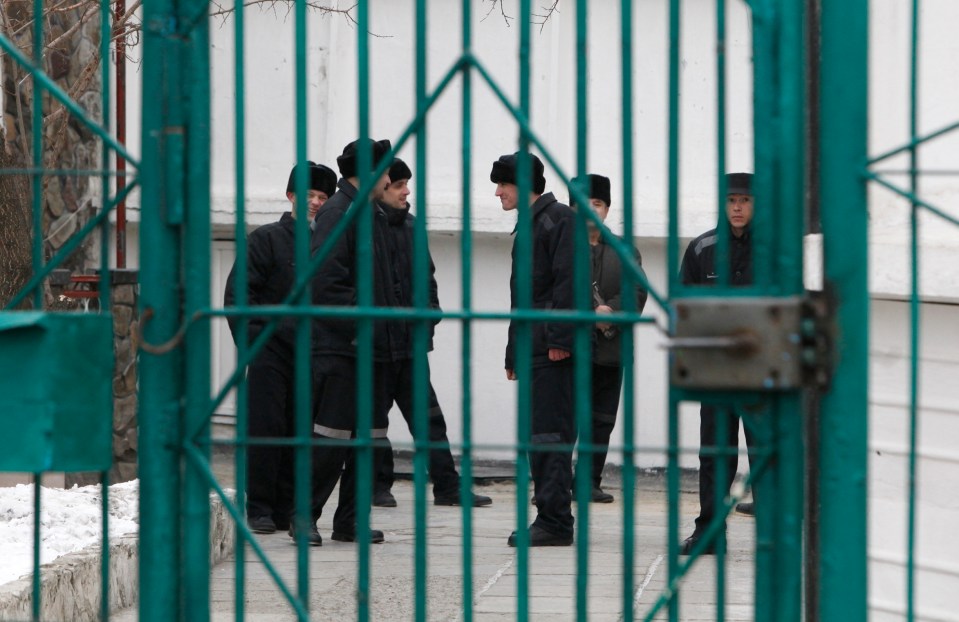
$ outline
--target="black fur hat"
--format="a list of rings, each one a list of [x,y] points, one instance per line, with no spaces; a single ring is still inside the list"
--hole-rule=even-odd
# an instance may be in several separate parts
[[[589,174],[584,177],[586,178],[578,177],[571,179],[570,189],[575,184],[587,181],[586,190],[588,198],[601,200],[609,207],[611,204],[611,184],[609,178],[598,174]],[[572,195],[572,191],[570,191],[569,205],[573,205],[575,201]]]
[[[727,194],[741,194],[752,195],[751,182],[753,175],[749,173],[728,173],[726,176],[726,188]]]
[[[317,164],[311,161],[306,161],[309,171],[309,189],[324,192],[328,197],[335,193],[336,189],[337,177],[335,172],[327,166],[321,164]],[[295,193],[296,166],[294,166],[289,176],[286,193]]]
[[[388,171],[391,184],[392,183],[402,180],[408,180],[412,178],[412,172],[406,163],[402,160],[398,158],[395,158]]]
[[[343,178],[357,177],[357,164],[359,139],[350,143],[344,147],[342,155],[337,158],[337,164]],[[372,154],[372,166],[376,168],[391,149],[391,144],[389,140],[383,140],[375,141],[372,139],[368,139],[370,146],[370,150]]]
[[[493,165],[490,176],[491,183],[504,183],[517,184],[517,178],[516,173],[519,154],[517,153],[501,156]],[[532,183],[531,190],[536,194],[542,194],[545,189],[544,165],[540,159],[534,154],[528,154],[532,165]]]

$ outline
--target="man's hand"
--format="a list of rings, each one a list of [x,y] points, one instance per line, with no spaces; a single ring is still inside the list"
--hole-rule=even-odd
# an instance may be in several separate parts
[[[506,369],[506,376],[508,380],[516,381],[517,377],[514,370],[512,369]]]
[[[613,313],[613,309],[606,305],[599,305],[595,308],[595,312],[599,314],[606,314]],[[605,322],[597,322],[596,325],[599,330],[605,331],[612,327],[612,324]]]
[[[570,357],[571,357],[571,353],[568,351],[556,348],[549,348],[548,353],[548,357],[550,361],[554,362],[561,361]]]

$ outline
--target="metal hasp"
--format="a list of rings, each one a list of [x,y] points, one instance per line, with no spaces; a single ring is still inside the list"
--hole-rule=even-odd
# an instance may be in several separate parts
[[[671,379],[674,386],[687,389],[754,390],[788,390],[800,388],[812,381],[820,385],[828,382],[829,338],[821,323],[822,314],[815,312],[822,306],[820,298],[804,297],[754,297],[732,298],[707,297],[677,300],[674,336],[666,346],[671,350]]]

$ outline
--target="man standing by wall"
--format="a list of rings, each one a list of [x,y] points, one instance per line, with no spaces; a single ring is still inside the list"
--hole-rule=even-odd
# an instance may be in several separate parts
[[[389,170],[390,183],[380,204],[385,208],[401,307],[413,307],[414,224],[415,218],[410,212],[408,183],[413,175],[405,161],[396,158]],[[429,377],[429,363],[427,359],[427,381],[429,416],[429,439],[430,443],[446,445],[429,451],[429,474],[433,482],[434,504],[440,506],[460,506],[460,479],[449,447],[445,419]],[[410,430],[414,435],[412,338],[410,339],[406,358],[389,366],[382,403],[378,406],[388,412],[396,402]],[[394,479],[392,449],[388,446],[377,450],[380,454],[377,460],[378,468],[374,490],[374,506],[395,507],[396,503],[390,491]],[[438,289],[434,274],[435,268],[427,248],[429,263],[429,285],[430,307],[439,310]],[[473,494],[471,502],[474,506],[486,506],[492,503],[491,497]],[[427,349],[432,350],[432,333]]]
[[[571,361],[574,328],[571,324],[551,322],[533,324],[531,442],[534,447],[529,456],[538,516],[529,527],[529,546],[568,546],[572,544],[574,519],[571,512],[572,450],[576,435],[573,413],[573,366]],[[532,304],[535,309],[571,309],[573,305],[573,266],[574,216],[569,207],[557,201],[552,193],[545,193],[544,165],[531,153],[530,197],[519,197],[518,175],[530,173],[518,170],[518,154],[503,155],[493,164],[490,179],[496,186],[496,193],[504,211],[517,210],[520,201],[529,201],[532,224]],[[510,380],[517,380],[515,355],[516,323],[511,321],[505,359],[506,377]],[[518,306],[517,244],[514,239],[512,273],[510,281],[511,308]],[[537,451],[535,445],[568,445],[558,450]],[[517,546],[517,534],[515,530],[508,540],[509,546]]]
[[[602,489],[601,484],[610,438],[616,422],[623,379],[623,370],[621,352],[621,331],[619,325],[600,322],[596,325],[592,371],[592,413],[591,426],[592,444],[599,447],[592,456],[592,484],[591,501],[599,503],[613,503],[614,497]],[[594,309],[599,314],[622,311],[622,264],[618,255],[604,240],[599,229],[589,221],[588,230],[591,253],[591,268]],[[585,177],[571,180],[573,184],[582,183],[590,200],[589,206],[602,221],[606,221],[611,203],[611,186],[609,178],[594,173]],[[636,312],[642,312],[649,293],[637,283],[632,293],[636,296]],[[641,254],[634,247],[634,257],[641,270]],[[569,205],[574,206],[575,202],[571,193]]]
[[[739,416],[731,409],[702,403],[700,414],[699,494],[701,510],[696,520],[693,534],[684,541],[681,548],[681,554],[688,555],[700,539],[715,515],[717,494],[728,495],[738,467],[738,453],[734,452],[725,458],[719,458],[713,452],[717,449],[727,449],[738,446],[739,428]],[[727,196],[724,219],[729,232],[729,283],[733,286],[743,286],[752,284],[752,261],[750,224],[754,209],[751,185],[752,175],[747,173],[726,174]],[[717,229],[712,229],[691,241],[685,252],[681,268],[681,281],[688,285],[714,285],[718,275],[716,261]],[[724,481],[717,482],[717,463],[719,459],[726,459]],[[744,425],[747,447],[754,446],[750,429]],[[713,542],[704,549],[704,554],[713,554],[716,550]]]
[[[296,331],[296,318],[282,318],[271,338],[249,366],[247,377],[249,401],[248,435],[252,439],[294,437],[294,347]],[[250,305],[279,305],[289,293],[295,280],[294,250],[296,197],[294,192],[296,172],[295,166],[287,184],[286,196],[294,208],[283,214],[278,221],[258,228],[248,237],[248,300]],[[293,507],[293,481],[292,452],[289,448],[253,445],[248,448],[247,520],[251,530],[256,533],[267,534],[288,528]],[[309,183],[307,219],[301,226],[308,224],[335,189],[336,174],[328,167],[309,162]],[[224,306],[231,306],[235,303],[236,269],[235,263],[225,285]],[[267,322],[267,318],[253,316],[249,321],[247,344],[255,340]],[[239,343],[240,319],[231,316],[228,320],[234,342]]]
[[[316,396],[314,430],[317,437],[342,441],[355,437],[357,424],[356,383],[357,332],[355,322],[348,319],[319,319],[313,325],[313,367]],[[326,242],[349,208],[373,210],[372,266],[374,306],[394,307],[399,305],[388,236],[386,215],[378,205],[389,182],[388,173],[384,172],[374,183],[366,198],[358,195],[360,183],[357,167],[359,140],[346,145],[337,162],[342,176],[337,185],[338,190],[317,215],[311,241],[312,252],[316,253]],[[328,445],[318,448],[315,485],[323,492],[313,505],[312,530],[341,474],[339,504],[333,519],[333,540],[351,542],[356,540],[355,469],[343,466],[353,457],[349,446]],[[336,240],[314,277],[312,293],[315,306],[357,306],[357,242],[358,230],[354,222]],[[373,339],[374,379],[382,378],[382,366],[405,356],[408,338],[405,323],[395,320],[379,320],[374,323]],[[374,396],[372,439],[385,439],[388,423],[385,413],[376,407],[380,390],[377,386]],[[370,141],[371,166],[376,167],[392,149],[389,140]],[[372,530],[372,542],[383,542],[382,531]]]

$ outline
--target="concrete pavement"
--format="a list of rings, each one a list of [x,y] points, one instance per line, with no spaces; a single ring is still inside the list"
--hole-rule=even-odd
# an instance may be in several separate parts
[[[516,500],[514,483],[502,482],[476,489],[494,499],[493,506],[473,509],[472,566],[472,609],[474,621],[516,620],[519,604],[516,550],[506,546],[507,537],[516,526]],[[416,581],[414,569],[415,541],[412,483],[399,480],[394,487],[398,508],[372,508],[372,525],[386,533],[386,543],[371,546],[371,620],[414,620]],[[426,599],[429,620],[463,620],[462,508],[432,506],[432,494],[427,490],[428,512]],[[587,619],[615,622],[623,618],[622,490],[608,488],[616,497],[614,504],[591,504]],[[634,604],[634,619],[643,619],[667,585],[666,534],[667,508],[664,490],[642,482],[637,490],[634,580],[628,591]],[[331,541],[332,511],[319,522],[324,546],[309,550],[310,608],[312,620],[348,620],[356,618],[357,545]],[[576,616],[577,553],[575,547],[533,548],[529,556],[528,608],[531,620],[574,620]],[[734,514],[729,520],[725,612],[725,620],[752,620],[754,519]],[[255,559],[249,546],[246,560],[245,619],[251,621],[295,620],[295,615],[259,559]],[[697,562],[680,588],[680,620],[716,620],[716,558],[706,557]],[[211,602],[213,621],[235,620],[235,561],[231,558],[213,567]],[[296,591],[297,550],[285,533],[257,536],[267,555],[292,591]],[[695,494],[681,493],[681,537],[687,536],[698,508]],[[120,621],[137,620],[135,610],[118,613],[113,619]],[[668,619],[664,609],[654,619]]]

